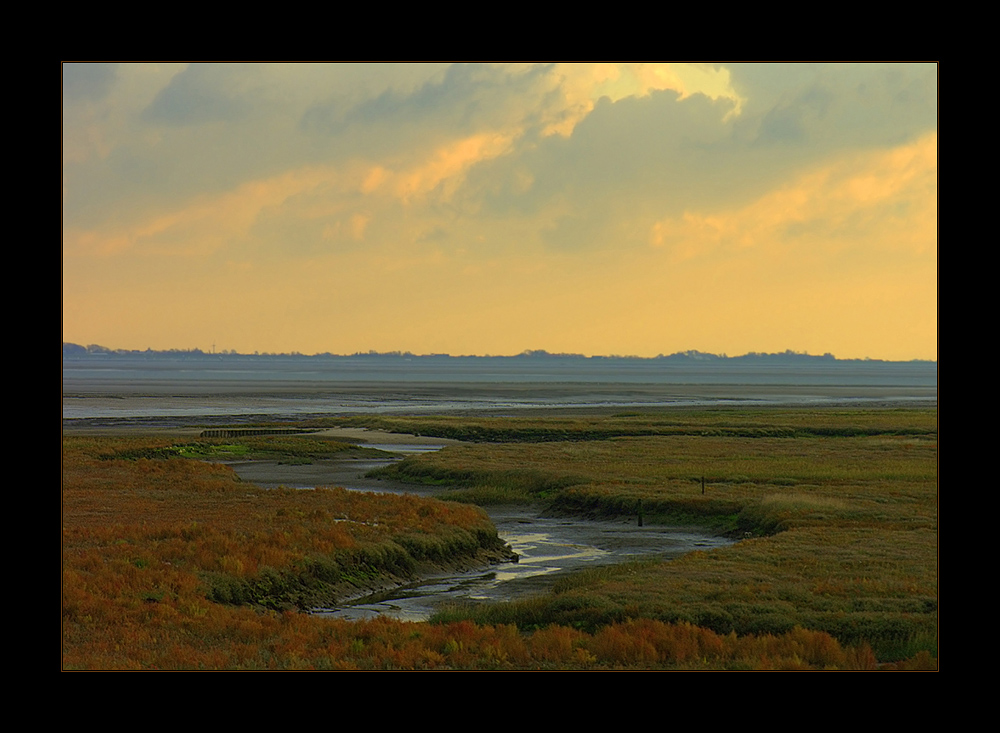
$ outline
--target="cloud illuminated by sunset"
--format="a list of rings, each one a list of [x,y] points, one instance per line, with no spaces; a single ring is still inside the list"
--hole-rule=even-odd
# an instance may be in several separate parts
[[[67,64],[63,66],[63,339],[120,348],[187,348],[348,353],[371,350],[507,355],[525,350],[650,356],[690,349],[723,353],[790,350],[885,359],[937,359],[937,67],[931,64],[789,65],[560,64],[474,65],[223,65]]]

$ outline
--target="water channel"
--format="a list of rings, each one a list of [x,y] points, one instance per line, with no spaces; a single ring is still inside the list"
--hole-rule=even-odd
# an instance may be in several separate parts
[[[486,509],[501,538],[519,554],[519,562],[501,564],[482,570],[425,578],[404,586],[356,600],[335,609],[317,609],[316,614],[351,619],[371,618],[380,614],[407,621],[425,621],[441,606],[462,602],[504,601],[548,592],[559,573],[647,557],[673,558],[698,549],[708,549],[729,545],[733,541],[686,528],[657,525],[639,527],[635,517],[621,521],[595,521],[577,518],[539,516],[538,511],[519,507],[492,507]],[[406,436],[416,442],[400,443],[395,435],[392,443],[364,442],[365,446],[395,453],[393,458],[340,461],[320,461],[301,466],[262,462],[233,463],[233,467],[243,479],[261,485],[306,488],[335,485],[354,490],[433,495],[441,490],[367,478],[364,473],[410,454],[442,449],[445,445],[433,439]]]

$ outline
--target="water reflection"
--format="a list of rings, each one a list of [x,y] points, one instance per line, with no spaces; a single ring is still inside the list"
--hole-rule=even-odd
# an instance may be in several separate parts
[[[673,558],[697,549],[705,549],[732,544],[728,539],[700,534],[687,528],[652,526],[638,528],[635,523],[596,521],[540,517],[522,509],[490,511],[490,515],[500,535],[520,556],[520,561],[496,566],[487,571],[454,574],[424,580],[360,599],[341,608],[317,611],[320,615],[350,619],[372,618],[382,614],[399,620],[426,621],[440,606],[468,601],[496,602],[512,600],[550,591],[556,573],[621,562],[644,557]]]

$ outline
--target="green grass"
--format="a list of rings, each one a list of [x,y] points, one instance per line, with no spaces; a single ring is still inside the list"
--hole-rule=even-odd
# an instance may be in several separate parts
[[[247,445],[231,444],[220,444],[199,443],[195,444],[176,446],[177,455],[182,457],[203,460],[224,460],[244,458],[250,453],[250,449]]]
[[[547,442],[586,441],[630,436],[683,435],[759,438],[776,437],[890,435],[937,436],[936,413],[930,410],[877,409],[825,410],[820,411],[796,410],[719,408],[712,410],[652,410],[642,413],[626,413],[614,415],[583,415],[576,417],[542,417],[518,418],[451,416],[361,416],[315,421],[309,425],[334,424],[457,439],[472,442]]]
[[[719,410],[702,412],[578,418],[379,418],[379,427],[455,437],[470,434],[500,436],[504,442],[467,444],[409,458],[380,472],[393,478],[453,487],[446,496],[475,503],[534,502],[547,511],[598,518],[634,516],[641,500],[645,523],[687,521],[750,539],[720,550],[693,553],[677,561],[623,566],[575,575],[559,584],[553,596],[514,603],[451,610],[441,618],[467,617],[482,623],[515,623],[524,628],[556,623],[590,629],[636,617],[697,624],[725,634],[782,634],[796,626],[829,632],[843,643],[870,643],[882,659],[901,659],[919,651],[937,651],[937,419],[936,410]]]
[[[385,452],[356,445],[350,442],[330,438],[276,435],[272,436],[251,436],[239,438],[202,438],[198,440],[161,447],[140,446],[115,448],[104,455],[104,459],[161,459],[177,457],[210,461],[257,460],[273,460],[288,464],[306,464],[316,460],[353,456],[386,456]]]

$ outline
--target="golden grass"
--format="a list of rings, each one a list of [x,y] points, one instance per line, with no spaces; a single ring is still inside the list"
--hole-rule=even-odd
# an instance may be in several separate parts
[[[899,668],[937,668],[937,456],[935,411],[869,411],[761,411],[533,420],[468,419],[475,427],[543,438],[547,442],[465,445],[411,458],[401,464],[402,474],[519,500],[543,498],[561,511],[628,515],[640,498],[648,519],[723,517],[755,538],[713,552],[697,552],[670,563],[648,562],[584,573],[561,582],[553,596],[475,610],[476,623],[455,618],[433,625],[386,621],[348,623],[262,608],[306,601],[316,580],[363,584],[389,568],[412,570],[414,553],[427,559],[482,545],[493,530],[480,510],[447,502],[335,491],[267,491],[239,482],[228,468],[177,458],[113,458],[171,447],[158,439],[65,439],[63,452],[63,665],[69,669],[868,669],[890,660]],[[461,418],[420,419],[422,425],[439,422],[449,430],[465,430]],[[227,597],[250,605],[214,602]]]

